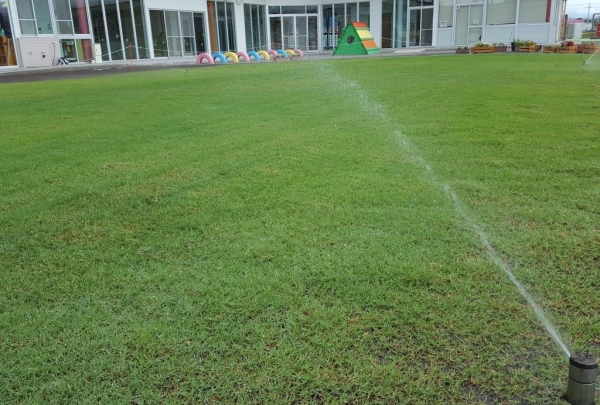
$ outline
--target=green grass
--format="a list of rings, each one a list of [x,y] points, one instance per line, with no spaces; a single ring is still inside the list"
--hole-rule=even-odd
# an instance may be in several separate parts
[[[490,261],[479,239],[438,184],[429,180],[420,161],[399,144],[395,131],[402,131],[442,182],[455,190],[471,217],[483,227],[497,251],[539,303],[571,348],[599,352],[600,226],[600,74],[593,67],[582,68],[583,55],[455,55],[435,57],[385,58],[247,65],[140,73],[90,79],[0,85],[3,96],[0,142],[0,353],[0,402],[9,403],[489,403],[559,403],[566,387],[567,361],[501,269]]]

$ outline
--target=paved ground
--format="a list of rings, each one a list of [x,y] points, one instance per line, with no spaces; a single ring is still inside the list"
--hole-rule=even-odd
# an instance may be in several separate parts
[[[0,83],[11,83],[69,79],[84,78],[117,74],[130,73],[132,68],[128,62],[111,62],[99,64],[73,64],[66,66],[60,66],[40,68],[20,68],[5,70],[0,68]],[[383,50],[379,55],[349,56],[334,56],[330,53],[308,54],[303,59],[307,61],[337,58],[386,57],[397,57],[421,55],[434,55],[454,53],[454,49],[404,49],[394,50]],[[137,60],[133,62],[134,71],[146,71],[176,68],[180,69],[213,68],[220,65],[195,64],[193,60],[171,60],[167,61],[161,60]],[[259,62],[263,63],[273,63],[271,62]]]

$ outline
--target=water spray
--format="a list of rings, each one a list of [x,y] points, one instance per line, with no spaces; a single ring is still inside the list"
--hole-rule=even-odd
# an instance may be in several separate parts
[[[565,398],[571,405],[595,405],[595,400],[596,382],[598,375],[598,362],[596,356],[588,353],[574,353],[570,355],[569,364],[569,375],[567,391]]]
[[[583,65],[586,66],[589,62],[598,52],[597,50],[596,52],[591,55],[587,60],[583,62]]]

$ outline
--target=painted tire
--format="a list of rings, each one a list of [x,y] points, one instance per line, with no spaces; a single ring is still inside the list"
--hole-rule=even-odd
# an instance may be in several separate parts
[[[296,52],[295,54],[294,50],[290,49],[286,49],[285,51],[290,57],[295,56],[296,56]]]
[[[236,53],[236,54],[239,60],[242,60],[242,58],[244,62],[250,62],[249,56],[246,52],[240,51]]]
[[[250,51],[246,54],[250,57],[254,58],[255,61],[260,61],[260,56],[257,52],[253,51]],[[250,60],[251,59],[247,60],[250,61]]]
[[[234,63],[239,63],[239,59],[235,52],[227,52],[223,55],[228,59],[229,58],[231,58]]]
[[[212,55],[212,56],[215,61],[218,59],[219,59],[222,64],[226,64],[227,63],[227,59],[223,53],[218,52],[214,52]]]
[[[303,51],[301,49],[297,49],[297,48],[293,50],[297,56],[302,57],[304,56]]]
[[[285,57],[288,57],[288,55],[285,50],[281,49],[279,49],[278,51],[277,49],[277,54],[281,55]]]
[[[270,60],[270,57],[269,53],[263,50],[259,50],[257,53],[258,55],[262,55],[264,60]]]
[[[276,56],[278,55],[276,51],[271,49],[272,50],[267,51],[269,55],[270,55],[274,57],[278,57]]]
[[[209,64],[213,64],[215,63],[213,58],[210,54],[206,53],[202,53],[198,55],[196,59],[196,64],[202,64],[202,61],[206,59],[208,63]]]

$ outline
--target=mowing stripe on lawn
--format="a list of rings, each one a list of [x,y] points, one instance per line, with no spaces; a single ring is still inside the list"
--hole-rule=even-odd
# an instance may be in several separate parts
[[[356,93],[348,96],[348,99],[357,100],[360,105],[360,111],[368,117],[374,117],[380,120],[384,127],[389,127],[403,151],[407,154],[414,164],[423,169],[429,182],[439,189],[443,190],[446,196],[453,204],[456,212],[463,221],[479,238],[486,251],[487,255],[491,262],[503,271],[532,309],[551,337],[569,359],[571,351],[564,342],[559,333],[543,312],[532,296],[515,276],[509,264],[501,259],[483,228],[481,224],[469,215],[466,208],[450,185],[442,181],[435,173],[414,144],[399,130],[387,113],[385,106],[372,100],[366,91],[360,87],[358,83],[343,77],[337,72],[332,64],[328,62],[324,62],[319,65],[321,75],[329,77],[331,83],[338,86],[339,90]]]

